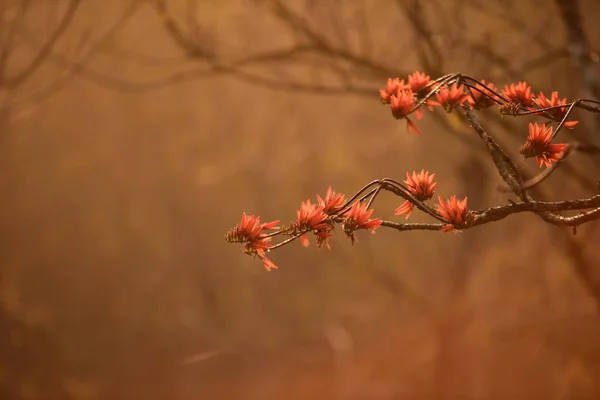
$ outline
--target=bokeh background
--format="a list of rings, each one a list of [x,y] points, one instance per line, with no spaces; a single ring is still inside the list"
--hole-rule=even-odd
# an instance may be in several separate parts
[[[301,201],[324,193],[328,186],[349,195],[375,177],[404,178],[405,172],[425,168],[437,174],[439,195],[468,196],[472,209],[507,203],[509,196],[497,190],[501,181],[476,136],[458,116],[437,111],[416,122],[423,135],[406,134],[406,123],[395,121],[377,97],[387,78],[424,70],[433,77],[458,71],[502,85],[522,79],[547,94],[556,89],[563,97],[599,98],[600,5],[595,1],[419,0],[148,0],[6,0],[0,2],[0,389],[1,399],[183,399],[600,399],[600,236],[597,222],[579,228],[577,233],[545,224],[536,216],[523,214],[458,234],[379,230],[376,235],[362,234],[354,247],[340,234],[332,240],[332,251],[303,248],[295,242],[270,254],[280,270],[267,273],[259,262],[223,240],[225,232],[238,222],[242,211],[261,215],[264,220],[293,220]],[[535,194],[547,200],[591,196],[600,172],[598,156],[574,154]],[[514,155],[529,177],[538,171],[533,162],[522,162],[516,152],[526,136],[528,119],[500,118],[492,112],[480,117],[491,134]],[[562,139],[599,144],[600,119],[579,112],[580,126]],[[392,219],[399,200],[383,194],[374,207],[379,217]]]

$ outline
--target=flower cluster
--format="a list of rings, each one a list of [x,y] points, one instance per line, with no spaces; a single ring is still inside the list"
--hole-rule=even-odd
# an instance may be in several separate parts
[[[467,100],[471,108],[477,110],[485,109],[495,105],[496,104],[501,102],[498,96],[494,94],[497,90],[493,83],[486,83],[485,80],[481,80],[481,83],[477,83],[469,89],[469,96]]]
[[[550,166],[552,162],[558,161],[567,149],[569,144],[552,144],[552,132],[553,128],[551,126],[547,127],[545,124],[529,123],[529,135],[526,142],[520,147],[520,152],[525,158],[536,157],[537,161],[539,167],[546,166]]]
[[[306,200],[308,201],[301,203],[301,207],[297,212],[297,220],[295,224],[295,231],[308,232],[314,232],[317,237],[318,246],[320,247],[324,243],[328,248],[329,246],[327,239],[332,236],[330,232],[332,226],[328,220],[328,215],[325,213],[320,205],[312,204],[310,200]],[[302,246],[307,247],[309,243],[306,233],[300,235]]]
[[[407,179],[404,181],[407,186],[408,192],[420,201],[425,201],[431,199],[433,196],[435,188],[438,183],[433,181],[435,174],[430,174],[428,171],[422,170],[417,175],[417,171],[413,171],[412,176],[407,172],[406,173]],[[413,202],[407,200],[395,210],[395,215],[406,215],[406,220],[410,215],[414,206]]]
[[[467,200],[466,196],[462,201],[457,201],[456,196],[453,195],[447,203],[440,197],[437,198],[439,203],[436,207],[439,214],[447,223],[442,229],[444,231],[450,231],[459,228],[465,227],[467,223],[472,222],[471,214],[467,208]],[[433,197],[435,189],[438,183],[433,181],[435,174],[430,174],[427,170],[422,170],[418,173],[414,170],[411,176],[407,171],[406,174],[407,178],[404,182],[408,191],[417,201],[422,202],[429,200]],[[407,220],[413,209],[414,205],[413,201],[406,200],[395,210],[395,215],[404,215]]]
[[[334,191],[329,187],[324,197],[316,195],[316,203],[309,200],[302,202],[296,214],[296,219],[286,226],[278,227],[279,221],[261,223],[259,217],[243,213],[241,222],[226,234],[226,241],[234,243],[242,243],[246,253],[260,258],[267,270],[276,269],[276,265],[265,256],[267,252],[298,239],[304,248],[310,245],[309,235],[315,235],[317,248],[330,247],[329,241],[337,225],[341,224],[344,233],[353,245],[357,242],[356,231],[365,230],[373,233],[383,225],[400,230],[421,229],[424,224],[387,222],[373,216],[371,205],[382,190],[391,192],[403,198],[404,202],[395,210],[395,215],[409,218],[416,207],[437,220],[437,224],[429,224],[426,229],[448,232],[468,228],[483,223],[486,212],[468,210],[467,197],[460,199],[453,195],[446,199],[438,196],[435,208],[426,203],[433,198],[438,182],[434,181],[436,174],[423,169],[419,171],[406,172],[406,178],[403,182],[387,179],[373,181],[348,200],[345,195]],[[490,145],[491,151],[499,146],[479,125],[471,111],[497,107],[502,115],[526,115],[544,118],[546,123],[529,123],[529,133],[519,152],[526,158],[536,157],[539,168],[563,161],[571,149],[568,144],[552,142],[561,127],[572,129],[579,123],[575,120],[567,120],[577,103],[569,103],[554,90],[548,99],[542,91],[536,95],[526,81],[508,84],[500,92],[493,83],[454,74],[444,76],[434,80],[424,73],[416,71],[405,79],[389,78],[379,93],[381,102],[389,107],[394,118],[407,120],[407,129],[421,135],[410,117],[413,112],[418,120],[422,117],[420,108],[423,104],[432,112],[438,107],[449,113],[455,110],[462,110],[482,139]],[[273,246],[270,241],[277,236],[284,236],[283,240]],[[504,165],[495,165],[506,182],[510,182],[503,174]],[[502,154],[493,161],[508,157]],[[512,206],[506,210],[516,210]]]
[[[566,104],[568,99],[564,98],[559,100],[557,91],[553,91],[550,99],[547,99],[543,93],[544,92],[540,92],[538,96],[534,100],[535,104],[540,108],[552,108],[544,112],[539,112],[538,115],[544,115],[551,119],[555,121],[561,121],[565,117],[567,110]],[[578,121],[566,121],[564,124],[565,127],[571,129],[580,122]]]
[[[416,134],[421,135],[413,121],[408,117],[413,111],[419,120],[422,115],[420,110],[417,106],[417,101],[428,94],[428,86],[430,82],[430,77],[423,73],[417,71],[408,77],[407,83],[399,78],[389,78],[385,88],[380,89],[380,97],[383,104],[389,104],[393,116],[397,119],[407,119],[407,128],[412,129]]]
[[[301,243],[305,248],[310,244],[306,234],[311,232],[317,237],[317,247],[320,248],[324,245],[330,250],[328,239],[333,236],[332,232],[336,223],[341,221],[344,231],[353,244],[356,240],[353,232],[360,229],[368,230],[372,233],[381,225],[382,219],[369,219],[374,210],[368,210],[366,203],[355,202],[349,210],[345,195],[334,191],[329,187],[324,198],[317,194],[317,204],[313,204],[308,200],[302,203],[300,208],[297,212],[297,218],[283,233],[294,236],[300,236]]]
[[[473,221],[473,215],[467,208],[467,199],[466,197],[462,200],[460,202],[454,194],[446,202],[442,197],[438,197],[439,204],[435,207],[439,213],[449,224],[442,226],[442,230],[447,232],[466,225]]]
[[[425,103],[430,110],[440,107],[449,112],[458,107],[466,105],[475,110],[482,110],[498,104],[501,114],[516,115],[522,110],[532,111],[537,115],[543,116],[554,121],[561,121],[567,113],[567,98],[559,99],[557,92],[553,92],[549,100],[542,91],[536,96],[529,85],[524,81],[504,86],[500,94],[493,83],[483,80],[459,85],[456,81],[452,83],[441,81],[434,81],[424,73],[417,71],[408,77],[406,81],[397,77],[388,79],[385,87],[379,90],[381,102],[389,106],[393,116],[397,119],[406,119],[408,127],[415,133],[420,134],[416,126],[409,116],[414,113],[417,119],[421,119],[422,115],[420,105]],[[577,125],[578,121],[568,121],[563,125],[569,129]]]
[[[364,229],[370,231],[373,235],[376,229],[380,227],[383,221],[379,218],[371,219],[370,218],[374,210],[368,210],[366,203],[361,204],[357,201],[353,205],[343,220],[343,228],[345,233],[354,245],[357,239],[354,234],[354,232],[360,229]]]
[[[324,197],[317,195],[317,204],[313,203],[309,200],[302,202],[295,221],[286,227],[278,228],[279,221],[260,224],[260,218],[243,213],[241,222],[226,234],[226,240],[231,243],[243,243],[245,252],[251,255],[255,255],[262,259],[264,265],[267,270],[278,268],[264,254],[275,247],[269,243],[274,235],[285,235],[300,239],[301,244],[305,247],[309,246],[308,234],[313,233],[316,237],[317,248],[324,246],[330,249],[328,239],[333,236],[333,231],[336,223],[341,222],[345,233],[352,243],[356,242],[355,232],[362,229],[375,233],[376,229],[380,227],[383,221],[379,218],[371,219],[374,209],[367,209],[367,204],[356,200],[351,207],[347,204],[345,196],[334,191],[329,187]],[[280,230],[269,234],[264,233],[265,230],[276,230]]]
[[[522,107],[528,108],[532,106],[534,100],[534,96],[530,86],[528,86],[526,82],[522,81],[517,83],[516,86],[513,82],[510,86],[506,84],[501,94],[508,99],[511,103],[515,103]]]
[[[244,251],[248,254],[253,254],[258,256],[263,261],[264,265],[267,270],[274,269],[278,268],[272,261],[267,258],[265,254],[272,246],[270,245],[271,237],[264,233],[265,230],[273,230],[278,229],[279,220],[267,223],[260,223],[260,218],[243,212],[241,222],[232,229],[226,235],[226,240],[231,243],[244,243]]]
[[[501,94],[508,100],[508,103],[502,104],[500,108],[502,114],[517,115],[521,109],[531,111],[536,115],[543,116],[553,121],[560,122],[567,114],[567,98],[559,99],[558,91],[553,91],[549,100],[541,90],[538,95],[534,95],[531,87],[525,82],[520,82],[517,84],[506,85]],[[571,129],[577,125],[579,121],[567,121],[563,124],[565,128]]]
[[[432,100],[428,101],[428,105],[432,110],[434,106],[443,107],[445,111],[449,113],[455,108],[463,105],[467,101],[469,94],[465,92],[464,85],[457,86],[456,82],[449,87],[444,86],[439,89],[435,94],[437,102]]]
[[[381,101],[385,104],[389,104],[395,119],[406,119],[414,132],[419,133],[409,117],[413,111],[419,120],[421,115],[417,102],[422,99],[430,110],[440,107],[449,112],[461,106],[466,106],[473,110],[482,110],[498,104],[501,114],[518,115],[523,110],[527,113],[543,117],[555,122],[561,122],[567,114],[567,98],[560,99],[557,91],[553,91],[549,99],[541,92],[536,96],[529,85],[524,81],[504,86],[500,94],[493,83],[483,80],[466,83],[459,85],[456,81],[452,83],[442,80],[434,81],[428,76],[418,71],[408,77],[408,83],[398,78],[388,79],[386,87],[380,90]],[[550,166],[552,162],[559,160],[567,146],[566,144],[551,144],[553,135],[546,133],[549,128],[552,132],[552,127],[541,129],[530,127],[530,133],[526,143],[521,147],[521,152],[526,158],[537,157],[539,166]],[[409,204],[405,203],[397,211],[398,215],[409,215],[412,208]],[[565,121],[563,127],[571,129],[577,125],[579,121]]]
[[[297,220],[286,230],[293,235],[300,235],[301,244],[306,247],[310,244],[307,235],[310,232],[314,233],[317,239],[317,247],[320,248],[324,245],[330,250],[328,239],[333,236],[331,232],[334,227],[334,216],[342,209],[345,203],[345,196],[334,191],[329,187],[324,198],[317,195],[317,204],[312,204],[310,200],[303,202],[297,212]]]

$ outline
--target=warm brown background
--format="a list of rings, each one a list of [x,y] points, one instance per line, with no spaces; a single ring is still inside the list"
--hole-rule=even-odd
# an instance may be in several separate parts
[[[401,76],[418,69],[437,74],[460,71],[503,85],[523,78],[547,94],[553,89],[570,98],[594,94],[593,76],[599,72],[596,52],[582,65],[568,50],[577,48],[557,1],[286,1],[299,20],[271,1],[169,1],[162,10],[160,1],[83,0],[66,30],[37,69],[18,85],[8,79],[24,69],[59,23],[69,1],[0,1],[4,58],[0,130],[1,245],[0,260],[0,391],[3,399],[548,399],[600,399],[600,267],[598,223],[580,228],[577,237],[527,214],[459,234],[379,231],[375,236],[363,234],[354,248],[341,236],[332,240],[332,252],[301,248],[298,242],[271,254],[280,269],[271,273],[222,238],[244,211],[272,219],[292,220],[301,201],[325,191],[328,185],[349,195],[374,177],[404,178],[404,171],[425,168],[437,173],[439,195],[469,196],[469,206],[479,208],[508,201],[496,188],[500,182],[475,135],[457,120],[438,111],[417,122],[423,136],[409,135],[378,101],[377,90],[395,70]],[[540,190],[547,200],[589,195],[599,171],[597,159],[577,154]],[[526,133],[526,120],[483,118],[491,132],[515,154]],[[582,30],[595,49],[600,49],[599,4],[582,0]],[[599,121],[588,117],[575,132],[579,140],[598,141]],[[246,58],[291,47],[296,42],[311,47],[308,51],[242,63]],[[384,195],[374,207],[379,216],[391,219],[399,201]],[[331,92],[305,89],[311,85],[343,88]],[[530,175],[537,170],[531,160],[523,164]],[[349,82],[368,90],[347,90]]]

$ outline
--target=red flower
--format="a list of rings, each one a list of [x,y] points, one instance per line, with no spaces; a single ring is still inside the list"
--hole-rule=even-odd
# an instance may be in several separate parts
[[[332,248],[328,242],[328,239],[333,236],[330,232],[331,231],[324,230],[320,230],[314,232],[317,238],[317,242],[316,244],[318,248],[320,248],[324,245],[329,250]]]
[[[490,90],[497,91],[495,85],[491,82],[486,84],[485,80],[481,80],[481,83],[476,83],[474,87],[478,89],[470,88],[469,90],[470,94],[467,100],[471,106],[471,108],[478,110],[487,108],[492,106],[497,103],[493,100],[499,98],[485,88],[489,88]]]
[[[397,119],[406,118],[412,111],[415,105],[414,96],[412,90],[398,90],[396,93],[391,95],[390,99],[390,103],[393,116]]]
[[[412,176],[406,171],[407,180],[403,181],[407,184],[408,191],[419,201],[425,201],[431,199],[434,193],[435,188],[438,183],[433,181],[435,174],[430,174],[428,171],[422,170],[417,175],[417,171],[413,171]],[[406,214],[406,218],[408,218],[412,211],[413,204],[407,200],[401,206],[396,209],[395,215],[401,215]]]
[[[305,202],[301,202],[301,209],[297,211],[296,229],[302,232],[313,231],[317,234],[322,231],[328,233],[331,229],[331,225],[327,222],[328,215],[324,212],[322,207],[311,203],[309,199]],[[309,243],[306,233],[301,234],[301,242],[304,247],[308,247]]]
[[[435,106],[442,106],[446,112],[451,112],[453,108],[462,105],[468,99],[469,95],[465,93],[464,88],[464,84],[457,88],[456,82],[449,88],[445,86],[440,88],[436,94],[437,101],[429,101],[428,104],[430,107]]]
[[[551,163],[559,160],[564,152],[568,148],[568,144],[552,144],[552,132],[553,128],[551,126],[546,128],[545,124],[536,124],[529,123],[529,135],[525,144],[521,146],[520,153],[526,158],[533,157],[537,157],[537,163],[540,168],[543,164],[547,167],[551,165]]]
[[[405,81],[398,78],[388,78],[386,86],[384,89],[380,89],[380,95],[382,103],[386,104],[390,104],[390,97],[395,94],[400,90],[406,89],[407,87],[404,82]]]
[[[269,259],[265,256],[265,252],[261,250],[256,252],[259,258],[263,261],[263,264],[266,270],[269,271],[272,269],[278,269],[277,265],[276,265]]]
[[[395,95],[391,95],[390,100],[390,104],[392,112],[394,118],[399,119],[405,118],[407,121],[407,127],[410,127],[416,134],[420,135],[420,133],[413,122],[407,117],[411,112],[415,106],[415,100],[413,91],[409,89],[405,90],[399,90]],[[421,119],[421,112],[417,108],[416,113],[417,119]]]
[[[439,213],[449,224],[444,226],[442,230],[447,232],[462,226],[470,217],[470,213],[467,208],[467,198],[465,197],[462,201],[458,201],[455,195],[452,195],[446,203],[442,197],[438,196],[439,205],[435,206]]]
[[[383,221],[379,218],[375,219],[369,219],[374,210],[367,210],[367,206],[366,202],[361,205],[359,201],[356,201],[346,215],[343,224],[344,231],[353,244],[357,241],[354,235],[354,231],[361,229],[365,229],[374,234],[376,229],[380,227]]]
[[[514,83],[509,86],[505,85],[502,95],[510,100],[511,102],[520,104],[522,106],[526,107],[530,107],[533,103],[533,94],[531,91],[531,87],[526,84],[528,83],[524,82],[519,82],[516,86]]]
[[[267,236],[262,232],[265,230],[271,230],[278,229],[277,225],[280,221],[275,221],[267,223],[260,223],[260,218],[243,212],[241,222],[226,234],[226,240],[229,242],[245,243],[244,251],[248,254],[255,254],[263,261],[264,265],[267,270],[274,269],[278,267],[264,255],[272,247],[269,243],[271,237]]]
[[[546,98],[542,91],[535,99],[534,102],[541,108],[555,107],[556,106],[564,105],[568,102],[566,98],[559,100],[557,91],[553,91],[550,99]],[[560,121],[566,116],[567,106],[563,107],[557,108],[538,113],[540,114],[544,114],[555,120]],[[571,129],[580,122],[578,121],[567,121],[563,124],[566,128]]]
[[[327,191],[324,199],[317,195],[317,202],[320,207],[325,214],[329,215],[333,215],[337,213],[342,207],[345,203],[345,198],[344,194],[336,193],[330,186]]]
[[[429,76],[421,72],[417,71],[412,74],[408,76],[408,85],[413,92],[416,93],[420,91],[424,88],[429,84],[431,80]],[[427,93],[422,93],[425,94]]]

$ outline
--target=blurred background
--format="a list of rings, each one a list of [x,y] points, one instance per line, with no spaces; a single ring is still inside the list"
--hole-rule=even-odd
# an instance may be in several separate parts
[[[5,399],[246,399],[600,399],[600,234],[597,222],[579,228],[576,235],[523,214],[457,234],[380,230],[373,236],[363,232],[354,248],[339,232],[328,252],[294,243],[270,254],[280,270],[267,273],[260,262],[224,241],[224,233],[238,222],[242,211],[285,222],[293,220],[300,202],[332,188],[350,195],[375,177],[405,178],[405,172],[425,168],[437,174],[439,196],[468,196],[471,209],[505,204],[510,197],[497,189],[501,181],[477,136],[456,115],[429,111],[417,124],[423,135],[406,134],[406,122],[394,120],[377,95],[387,78],[423,70],[433,77],[456,71],[494,82],[498,88],[521,79],[548,95],[557,89],[562,97],[599,99],[600,4],[595,1],[437,0],[195,0],[0,0],[0,398]],[[545,200],[588,197],[595,193],[600,170],[598,157],[576,154],[534,193]],[[528,119],[502,118],[491,112],[480,114],[485,127],[518,161],[527,177],[539,171],[533,161],[523,162],[517,151],[526,136]],[[560,139],[599,144],[600,118],[577,111],[578,127]],[[392,214],[401,201],[384,193],[374,206],[378,217],[401,221]],[[410,220],[428,221],[416,214]]]

